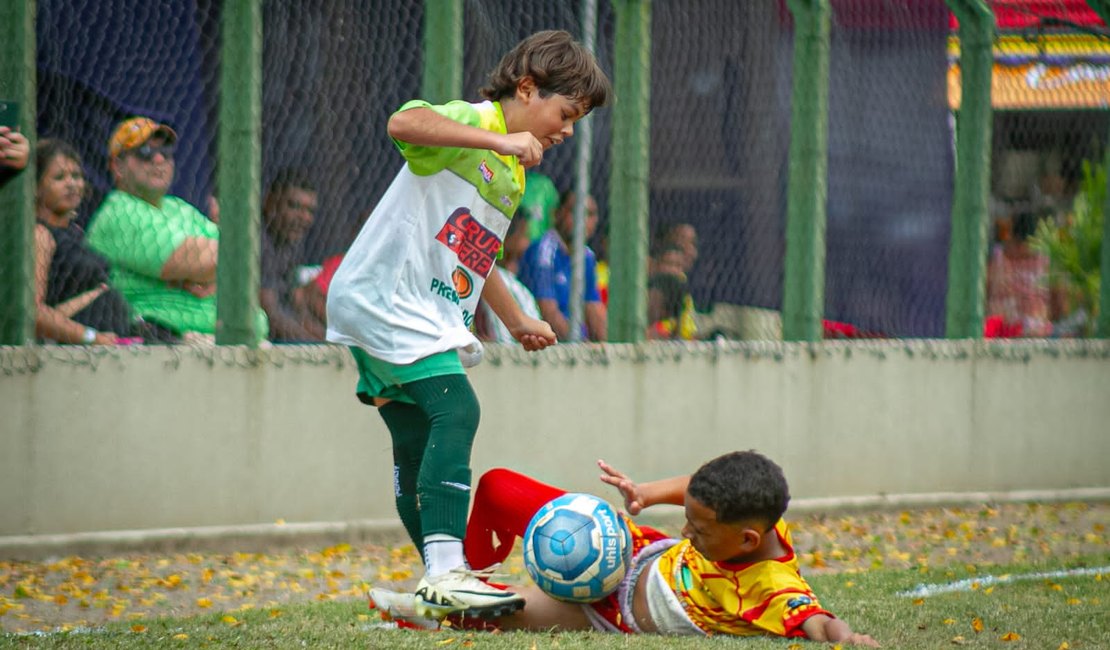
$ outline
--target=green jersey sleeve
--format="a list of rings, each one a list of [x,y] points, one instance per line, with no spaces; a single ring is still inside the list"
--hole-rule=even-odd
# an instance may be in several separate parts
[[[460,155],[461,147],[433,147],[417,145],[394,139],[395,144],[403,155],[413,173],[420,176],[428,176],[443,170]],[[480,127],[480,115],[476,108],[468,102],[456,100],[443,105],[434,105],[422,100],[413,100],[404,104],[395,114],[418,107],[428,108],[454,121],[471,126]]]

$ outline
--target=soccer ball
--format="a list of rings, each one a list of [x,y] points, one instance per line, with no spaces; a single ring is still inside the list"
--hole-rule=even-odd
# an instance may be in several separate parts
[[[597,497],[588,494],[568,493],[548,502],[534,515],[525,532],[523,539],[524,565],[532,579],[547,594],[562,601],[583,603],[600,600],[617,589],[625,575],[631,559],[632,539],[624,520],[609,504]]]

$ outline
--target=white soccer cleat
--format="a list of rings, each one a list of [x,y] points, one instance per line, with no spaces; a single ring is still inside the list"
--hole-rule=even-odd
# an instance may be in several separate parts
[[[487,576],[487,572],[477,572],[464,568],[459,568],[434,578],[423,577],[418,585],[414,595],[416,614],[422,617],[440,619],[452,614],[458,614],[466,617],[495,618],[507,615],[523,609],[525,602],[521,595],[493,586],[481,580],[477,576]]]
[[[416,598],[413,593],[403,592],[398,592],[380,588],[371,588],[369,592],[369,606],[378,611],[384,621],[395,623],[400,628],[431,630],[440,630],[440,621],[436,618],[428,618],[418,615],[416,609]]]

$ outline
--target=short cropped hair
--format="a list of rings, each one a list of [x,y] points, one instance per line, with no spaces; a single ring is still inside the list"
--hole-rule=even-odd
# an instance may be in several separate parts
[[[315,185],[304,171],[296,168],[284,168],[277,173],[270,184],[268,192],[271,194],[277,194],[290,189],[298,189],[310,192],[318,192]]]
[[[787,482],[781,468],[772,461],[753,450],[728,453],[707,462],[692,475],[687,489],[690,496],[714,510],[718,523],[735,523],[756,518],[769,529],[785,514],[790,497]]]
[[[520,80],[527,76],[533,77],[542,97],[557,94],[585,103],[587,111],[607,105],[612,95],[611,83],[599,66],[593,54],[564,30],[548,30],[538,32],[524,39],[503,57],[497,66],[490,74],[487,85],[480,89],[481,96],[490,100],[499,100],[513,95]]]

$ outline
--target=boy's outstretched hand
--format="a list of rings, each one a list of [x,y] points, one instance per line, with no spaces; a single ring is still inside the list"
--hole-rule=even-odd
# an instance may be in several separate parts
[[[623,496],[625,508],[629,515],[636,516],[646,507],[643,494],[638,484],[623,473],[602,460],[598,460],[598,466],[604,472],[600,478],[602,482],[606,483],[618,489]]]
[[[518,326],[510,330],[511,335],[528,351],[538,351],[555,344],[557,340],[554,332],[549,323],[545,321],[529,317],[525,317]]]

